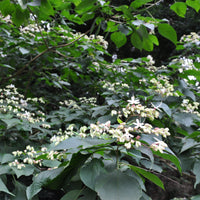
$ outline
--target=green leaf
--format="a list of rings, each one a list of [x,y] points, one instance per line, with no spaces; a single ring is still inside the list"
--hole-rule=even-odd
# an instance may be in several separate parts
[[[109,144],[113,142],[113,140],[106,140],[95,138],[83,138],[75,137],[71,137],[67,139],[58,144],[57,146],[53,147],[53,150],[59,150],[75,148],[82,147],[83,149],[88,148],[95,146],[104,145]]]
[[[174,120],[182,125],[187,126],[185,127],[189,127],[196,124],[192,121],[195,119],[196,115],[192,113],[178,113],[178,112],[174,114],[173,115]]]
[[[143,41],[143,49],[147,51],[152,51],[153,49],[153,45],[152,41],[148,38],[144,38]]]
[[[25,21],[27,21],[29,17],[29,13],[28,10],[22,10],[20,6],[17,6],[15,10],[16,11],[12,13],[12,19],[14,24],[18,26],[22,25]]]
[[[20,168],[22,169],[17,169],[17,167],[13,167],[15,166],[11,167],[11,168],[15,173],[17,177],[18,178],[22,176],[29,176],[33,174],[34,170],[34,166],[30,165],[25,165],[25,167]]]
[[[91,155],[90,153],[86,154],[81,154],[79,151],[78,153],[74,153],[71,158],[70,163],[65,164],[65,167],[67,164],[67,167],[60,173],[56,176],[50,180],[45,184],[49,189],[56,190],[60,189],[63,185],[64,183],[65,185],[67,184],[71,181],[72,177],[76,175],[79,169]]]
[[[164,186],[161,180],[155,175],[141,168],[131,165],[129,165],[130,168],[138,174],[140,174],[154,183],[158,186],[162,188],[163,190],[164,188]]]
[[[140,50],[142,50],[143,46],[143,43],[141,38],[139,34],[138,34],[135,30],[131,36],[131,42],[133,46]]]
[[[96,179],[101,173],[106,173],[105,168],[103,166],[103,162],[100,160],[96,159],[92,159],[92,161],[91,161],[82,167],[80,171],[80,177],[82,181],[85,185],[93,190],[95,189],[95,185]]]
[[[152,1],[154,0],[134,0],[131,4],[130,6],[136,9],[146,4],[147,3],[151,2]]]
[[[42,186],[46,185],[49,181],[54,179],[56,177],[61,174],[61,172],[65,169],[61,167],[56,169],[44,171],[39,174],[36,176],[35,177],[32,184],[28,187],[27,188],[26,193],[28,200],[30,200],[37,194],[41,191],[42,187]]]
[[[188,149],[193,148],[198,145],[200,144],[200,143],[196,142],[195,140],[191,139],[184,138],[183,141],[184,144],[183,145],[181,151],[181,153],[188,150]]]
[[[40,11],[40,19],[47,20],[45,19],[49,19],[49,16],[52,15],[53,17],[54,13],[54,10],[49,1],[50,0],[41,0]]]
[[[0,163],[2,164],[7,163],[13,161],[15,157],[11,154],[6,154],[8,153],[3,154],[5,153],[0,153]]]
[[[2,180],[1,178],[0,181],[0,191],[3,192],[4,192],[13,196],[15,195],[10,192],[9,191],[6,186]]]
[[[91,9],[93,10],[97,7],[93,4],[98,0],[83,0],[76,6],[75,10],[78,14],[82,15],[82,14],[91,10]]]
[[[115,44],[117,47],[118,48],[122,47],[125,43],[126,45],[127,40],[126,35],[123,33],[119,32],[115,32],[113,33],[112,33],[110,37],[111,37],[111,39]]]
[[[164,37],[168,39],[176,45],[177,43],[177,36],[176,32],[173,27],[168,24],[164,23],[162,24],[158,24],[158,32]]]
[[[200,9],[200,0],[187,0],[186,3],[186,4],[194,9],[196,9],[194,10],[198,13]]]
[[[21,121],[19,119],[15,118],[11,119],[1,119],[2,121],[6,123],[7,127],[7,129],[9,129],[19,124],[21,124]]]
[[[159,156],[165,159],[165,160],[169,160],[170,161],[174,164],[175,164],[175,165],[179,171],[180,173],[182,171],[180,163],[180,160],[174,155],[167,153],[161,153],[158,151],[153,151],[155,155]]]
[[[10,15],[15,11],[15,7],[13,3],[10,3],[10,0],[4,0],[0,2],[0,10],[3,15],[6,16],[10,14]]]
[[[200,161],[196,161],[193,168],[193,172],[195,175],[196,176],[196,180],[194,185],[195,189],[198,183],[199,185],[200,181]]]
[[[170,6],[170,9],[174,11],[177,15],[184,18],[186,13],[187,7],[186,3],[182,2],[175,2],[174,4]]]
[[[159,44],[158,38],[154,35],[149,34],[149,38],[152,42],[154,44],[158,46]]]
[[[142,195],[142,191],[136,179],[125,174],[118,170],[116,170],[113,172],[108,174],[104,174],[98,177],[96,181],[95,190],[98,194],[102,200],[130,200],[130,198],[134,197],[134,200],[139,200]]]
[[[26,195],[26,186],[15,180],[14,184],[15,188],[14,195],[15,193],[15,197],[12,197],[11,200],[27,200]]]
[[[73,190],[71,191],[70,191],[59,200],[77,200],[81,193],[81,190]]]

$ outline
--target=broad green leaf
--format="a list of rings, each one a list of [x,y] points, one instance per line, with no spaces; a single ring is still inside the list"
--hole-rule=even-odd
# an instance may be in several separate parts
[[[98,194],[102,200],[130,200],[130,198],[134,197],[134,200],[139,200],[142,195],[142,191],[136,179],[132,177],[125,174],[118,170],[116,170],[113,172],[108,174],[104,174],[98,177],[96,181],[95,190]]]
[[[98,146],[109,144],[113,142],[113,140],[106,140],[94,138],[85,138],[75,137],[71,137],[59,143],[57,146],[53,147],[53,150],[59,150],[75,148],[82,147],[84,149],[93,147]]]
[[[152,51],[153,49],[153,42],[148,38],[143,38],[143,49],[147,51]]]
[[[131,169],[136,172],[136,173],[141,175],[148,179],[152,182],[155,183],[155,184],[163,189],[164,189],[164,186],[161,180],[155,175],[151,173],[150,172],[138,167],[131,165],[129,165],[130,169]]]
[[[25,21],[27,21],[29,17],[29,13],[28,10],[22,10],[20,6],[18,5],[17,5],[15,10],[16,11],[12,13],[12,19],[14,24],[18,26],[22,25]]]
[[[98,0],[83,0],[76,6],[75,10],[78,14],[82,15],[82,14],[91,10],[91,9],[93,10],[97,7],[93,4]]]
[[[196,180],[194,185],[195,189],[196,187],[200,182],[200,161],[196,161],[193,168],[193,173],[195,174],[196,178]]]
[[[6,186],[2,180],[1,178],[0,181],[0,192],[4,192],[13,196],[15,195],[13,194],[8,190]]]
[[[54,14],[54,10],[50,2],[48,1],[50,0],[41,0],[40,11],[40,19],[45,19],[43,20],[49,19],[50,14],[51,15],[53,16]]]
[[[168,24],[164,23],[162,24],[158,24],[158,32],[164,37],[168,39],[176,45],[177,43],[177,36],[176,32],[173,27]]]
[[[174,155],[167,153],[161,153],[158,151],[154,151],[154,154],[163,158],[166,160],[167,160],[171,161],[174,165],[175,163],[175,165],[179,171],[180,173],[182,171],[180,163],[180,160]]]
[[[192,139],[188,139],[184,138],[183,141],[182,150],[181,148],[181,153],[188,150],[188,149],[193,148],[194,148],[198,145],[200,145],[200,143],[199,143]]]
[[[196,9],[194,10],[198,13],[200,9],[200,0],[186,0],[186,4],[194,9]]]
[[[56,177],[61,174],[61,173],[64,169],[65,168],[61,167],[56,169],[44,171],[39,174],[36,176],[35,177],[32,184],[28,187],[27,188],[26,193],[28,200],[30,200],[37,194],[42,190],[42,186],[46,185],[49,181],[54,179]]]
[[[92,159],[92,161],[83,166],[80,171],[80,177],[82,181],[85,185],[93,190],[95,189],[95,185],[96,179],[101,173],[106,173],[106,172],[103,166],[103,162],[100,160],[96,159]]]
[[[19,124],[21,124],[21,121],[19,119],[15,118],[11,119],[1,119],[2,121],[6,123],[7,127],[7,129],[9,129]]]
[[[25,167],[20,168],[22,169],[18,169],[18,168],[13,166],[13,167],[10,168],[15,172],[15,173],[17,177],[18,178],[22,176],[29,176],[33,174],[34,170],[34,166],[30,165],[25,165]]]
[[[181,17],[185,17],[186,12],[187,8],[187,7],[186,3],[182,2],[176,2],[172,5],[171,5],[170,9],[174,11],[177,15]]]
[[[13,161],[15,157],[11,154],[6,154],[8,153],[3,154],[5,153],[0,153],[0,163],[2,164],[7,163]]]
[[[10,14],[10,15],[15,11],[15,7],[13,3],[10,3],[10,0],[4,0],[0,2],[0,10],[3,15],[6,16]]]
[[[81,193],[81,190],[73,190],[68,192],[66,192],[68,193],[64,195],[61,199],[62,200],[77,200]]]
[[[131,4],[130,6],[136,9],[146,4],[147,3],[151,2],[152,1],[154,0],[134,0]]]
[[[125,43],[126,45],[127,40],[126,35],[123,33],[119,32],[115,32],[113,33],[112,33],[110,37],[111,37],[111,39],[115,44],[117,47],[118,48],[122,47]]]
[[[182,125],[187,126],[185,127],[189,127],[196,124],[193,122],[193,121],[198,118],[195,114],[191,113],[180,113],[176,112],[178,113],[173,114],[173,117],[175,121]]]
[[[135,30],[131,36],[131,42],[134,47],[140,50],[142,50],[143,46],[143,43],[141,38],[137,32]]]

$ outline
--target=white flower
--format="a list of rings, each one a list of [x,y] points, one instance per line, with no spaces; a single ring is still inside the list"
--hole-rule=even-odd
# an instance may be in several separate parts
[[[128,100],[129,104],[133,105],[134,104],[139,104],[141,102],[137,99],[135,99],[134,95],[133,97],[132,95],[131,100]]]
[[[140,128],[144,128],[143,127],[144,124],[139,121],[139,119],[136,119],[136,123],[132,123],[136,126],[133,128],[137,129]]]

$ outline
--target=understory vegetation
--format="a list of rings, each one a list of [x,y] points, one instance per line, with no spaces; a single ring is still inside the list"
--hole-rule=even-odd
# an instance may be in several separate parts
[[[152,200],[184,199],[196,200],[200,199],[200,42],[200,36],[195,23],[199,24],[200,20],[195,17],[199,15],[200,5],[200,0],[191,0],[176,2],[146,0],[124,1],[119,2],[103,0],[1,0],[0,5],[0,190],[0,199],[11,200]],[[182,31],[180,36],[179,26],[189,15],[193,20],[195,30],[189,28]],[[162,17],[163,13],[157,14],[164,9],[171,14],[167,17]]]

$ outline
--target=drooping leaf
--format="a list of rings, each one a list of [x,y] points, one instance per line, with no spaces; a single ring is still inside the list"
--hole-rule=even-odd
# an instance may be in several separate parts
[[[149,172],[148,171],[138,167],[131,165],[129,165],[130,169],[131,169],[137,173],[143,176],[148,179],[152,182],[155,183],[155,184],[163,189],[164,189],[164,186],[161,180],[155,175]]]
[[[168,24],[164,23],[162,24],[158,24],[158,32],[164,37],[168,39],[176,45],[177,43],[177,36],[176,32],[173,27]]]
[[[154,151],[154,154],[163,158],[166,160],[167,160],[171,161],[174,165],[175,163],[175,165],[179,171],[180,173],[182,170],[180,163],[180,160],[174,155],[167,153],[161,153],[158,151]]]
[[[186,3],[182,2],[176,2],[172,5],[171,5],[170,9],[174,11],[177,15],[181,17],[185,17],[186,12],[187,8],[187,7]]]
[[[130,200],[130,198],[134,197],[134,200],[139,200],[142,195],[142,191],[139,184],[136,179],[125,174],[118,170],[116,170],[113,172],[108,174],[104,174],[98,177],[96,181],[95,190],[98,194],[102,200]]]

